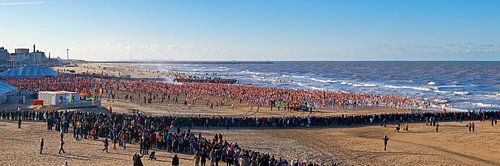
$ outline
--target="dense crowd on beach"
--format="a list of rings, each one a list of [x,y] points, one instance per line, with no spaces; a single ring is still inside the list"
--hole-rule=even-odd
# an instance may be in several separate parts
[[[89,112],[67,111],[63,112],[51,111],[40,112],[34,111],[0,111],[0,119],[5,120],[18,120],[20,125],[22,120],[46,121],[47,125],[47,130],[54,130],[61,133],[61,143],[66,133],[73,132],[73,139],[104,139],[104,150],[108,151],[109,144],[107,139],[110,138],[112,145],[112,149],[121,148],[126,149],[128,144],[139,144],[140,148],[139,156],[148,155],[150,159],[156,159],[154,150],[164,150],[174,153],[193,154],[194,162],[204,166],[208,162],[212,165],[218,165],[221,161],[228,165],[243,166],[286,166],[290,165],[295,166],[314,166],[321,165],[313,162],[300,161],[296,159],[289,160],[250,150],[244,149],[236,143],[231,143],[224,139],[223,135],[219,133],[211,137],[202,137],[201,133],[195,134],[190,128],[178,123],[182,118],[143,116],[137,115],[119,114],[113,113],[109,114]],[[337,165],[336,161],[332,160],[330,164],[320,164],[323,165]],[[134,162],[138,162],[137,160],[138,156],[134,155]],[[61,145],[62,152],[65,153],[63,149],[63,142]],[[187,130],[181,130],[182,127]]]
[[[15,79],[3,80],[16,87],[21,91],[33,92],[44,91],[61,90],[81,92],[89,94],[96,98],[112,100],[124,100],[129,102],[133,102],[149,104],[154,103],[173,103],[189,105],[205,105],[211,108],[240,105],[263,107],[269,107],[273,110],[302,110],[325,109],[348,108],[371,107],[410,108],[426,108],[431,104],[427,101],[405,97],[388,95],[383,96],[377,95],[354,93],[335,91],[311,90],[300,90],[277,88],[258,87],[247,85],[239,85],[208,83],[168,83],[159,81],[135,80],[104,78],[92,76],[85,76],[63,75],[58,77]]]
[[[108,152],[109,138],[113,149],[120,148],[126,149],[128,144],[139,144],[140,152],[134,156],[134,165],[140,165],[142,155],[149,155],[149,159],[155,159],[155,150],[163,150],[175,153],[192,154],[195,163],[217,165],[222,162],[228,165],[255,166],[286,166],[290,165],[306,166],[325,165],[294,159],[286,159],[242,148],[238,143],[232,143],[225,140],[222,134],[216,134],[212,137],[204,137],[199,133],[192,132],[191,128],[290,128],[313,127],[341,127],[352,126],[398,124],[397,131],[399,131],[400,123],[422,122],[435,124],[441,121],[448,121],[491,120],[492,125],[496,123],[497,119],[500,115],[500,111],[488,111],[476,110],[465,112],[434,112],[392,113],[365,115],[309,116],[255,117],[242,117],[208,116],[195,115],[189,116],[153,116],[137,114],[132,114],[68,111],[0,111],[0,119],[17,120],[21,126],[21,120],[43,121],[47,123],[47,130],[55,130],[61,133],[61,149],[63,153],[63,134],[72,131],[74,139],[104,139],[104,150]],[[88,94],[94,99],[108,100],[112,102],[116,100],[146,104],[163,104],[203,105],[212,108],[239,105],[266,107],[279,111],[326,109],[370,107],[413,108],[427,108],[432,103],[422,100],[389,95],[384,96],[354,93],[316,90],[301,90],[274,88],[256,87],[248,85],[239,85],[204,83],[169,83],[151,80],[119,79],[110,77],[63,75],[58,77],[15,79],[6,79],[5,82],[17,87],[20,92],[55,91],[59,90],[72,91]],[[332,159],[326,165],[336,165],[336,161]],[[389,139],[385,135],[384,140],[386,146]],[[174,158],[174,162],[179,162]],[[41,149],[43,145],[42,138]]]
[[[155,150],[165,150],[176,153],[194,154],[193,159],[197,162],[205,164],[208,160],[213,166],[221,161],[230,164],[243,166],[248,165],[256,166],[279,165],[318,165],[313,163],[279,158],[271,155],[241,148],[237,143],[230,143],[220,134],[216,134],[212,137],[202,137],[201,133],[190,132],[191,127],[275,127],[283,128],[288,127],[334,125],[342,126],[363,125],[376,125],[397,124],[405,122],[422,122],[433,124],[443,121],[462,121],[477,120],[484,121],[491,120],[491,125],[496,125],[500,112],[487,111],[451,112],[428,113],[385,114],[373,115],[357,115],[326,117],[292,117],[285,120],[278,118],[256,119],[249,118],[193,117],[150,116],[123,114],[70,111],[44,111],[0,111],[0,118],[6,120],[19,120],[19,126],[22,120],[46,121],[48,130],[55,130],[61,132],[61,143],[64,134],[73,131],[73,139],[94,139],[105,138],[105,150],[108,150],[107,138],[111,139],[113,149],[116,149],[116,144],[126,150],[127,144],[140,144],[140,155],[150,154],[150,158],[154,158]],[[333,159],[329,165],[338,164]]]
[[[235,117],[213,116],[153,116],[137,114],[105,113],[73,111],[64,115],[72,115],[71,121],[65,121],[59,116],[60,112],[50,111],[0,111],[0,119],[14,119],[21,114],[22,119],[31,120],[41,120],[52,119],[47,123],[53,123],[52,126],[60,125],[59,127],[68,127],[70,123],[75,127],[80,125],[81,129],[90,133],[95,126],[90,124],[99,124],[103,125],[107,124],[109,128],[113,121],[129,121],[129,123],[136,124],[142,122],[159,126],[165,126],[167,125],[194,128],[192,127],[210,128],[208,127],[223,128],[289,128],[312,127],[342,127],[372,125],[381,125],[389,123],[403,123],[408,122],[413,123],[435,121],[463,121],[478,120],[482,121],[491,120],[497,120],[500,116],[500,111],[492,111],[473,110],[466,112],[432,112],[410,113],[391,113],[364,115],[349,115],[327,116],[289,117]],[[77,126],[78,121],[80,122]]]

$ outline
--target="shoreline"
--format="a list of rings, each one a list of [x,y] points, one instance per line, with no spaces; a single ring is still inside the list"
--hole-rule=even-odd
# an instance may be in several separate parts
[[[476,136],[466,132],[465,123],[450,121],[440,122],[442,132],[434,132],[434,128],[419,122],[407,123],[411,126],[410,131],[394,132],[395,122],[387,123],[387,128],[383,127],[378,123],[367,125],[292,127],[288,128],[276,127],[237,127],[230,126],[228,130],[220,126],[211,126],[207,129],[198,125],[192,128],[186,123],[182,123],[181,119],[178,123],[183,129],[187,128],[208,138],[217,133],[222,133],[228,141],[235,142],[245,148],[286,158],[325,164],[334,158],[341,165],[391,165],[395,164],[414,165],[448,165],[454,161],[473,165],[474,163],[489,164],[500,164],[500,158],[485,153],[480,150],[492,147],[485,144],[476,149],[462,142],[471,139],[485,141],[489,139],[496,139],[492,133],[498,133],[498,128],[488,128],[488,121],[482,122],[474,121],[486,132],[479,132]],[[326,109],[314,109],[313,113],[302,111],[273,111],[261,101],[257,105],[249,104],[253,100],[244,100],[243,104],[237,102],[232,98],[225,99],[217,94],[203,93],[195,97],[201,100],[191,103],[192,95],[184,94],[178,95],[180,103],[175,99],[159,102],[158,98],[152,102],[142,102],[140,96],[135,100],[126,100],[123,96],[141,94],[145,97],[149,93],[162,87],[175,87],[179,84],[171,84],[165,85],[154,83],[158,81],[130,81],[120,80],[114,85],[112,79],[103,79],[97,78],[98,82],[88,81],[95,79],[90,77],[75,81],[85,84],[92,84],[105,81],[111,85],[127,87],[122,94],[117,92],[118,99],[105,97],[101,99],[103,109],[112,107],[113,112],[130,116],[129,109],[138,109],[147,116],[158,116],[171,115],[176,117],[203,116],[211,117],[262,118],[299,117],[304,118],[311,117],[316,118],[342,116],[352,117],[368,115],[378,115],[391,114],[400,115],[411,113],[411,109],[393,108]],[[118,163],[122,165],[128,165],[133,152],[138,150],[138,144],[131,145],[129,150],[113,150],[109,154],[100,151],[102,137],[97,141],[88,140],[76,141],[70,138],[68,142],[68,155],[58,155],[50,161],[40,157],[35,157],[37,161],[42,161],[54,165],[62,160],[69,160],[71,164],[91,165],[96,162],[100,165],[112,165]],[[172,73],[158,71],[132,66],[112,64],[80,64],[75,67],[55,67],[63,73],[74,73],[118,76],[130,75],[130,78],[158,78]],[[0,121],[0,128],[9,134],[26,139],[35,139],[25,143],[35,148],[39,138],[47,136],[52,138],[47,140],[49,145],[57,147],[57,132],[45,132],[43,122],[23,121],[30,132],[14,128],[15,123]],[[159,161],[142,160],[147,165],[167,165],[173,154],[158,149],[157,154]],[[384,134],[391,135],[390,151],[382,151],[380,145]],[[211,89],[211,84],[184,84],[186,89],[192,88]],[[9,136],[0,136],[0,143],[11,144],[19,141]],[[182,165],[193,164],[192,155],[182,154],[183,159]],[[209,106],[205,99],[225,102],[219,106]],[[18,164],[20,158],[39,156],[34,152],[33,154],[9,160],[14,162],[13,166]],[[471,136],[458,141],[450,143],[449,137],[457,138],[461,135]],[[56,80],[61,84],[71,85],[71,78]],[[7,151],[21,156],[21,152],[10,150],[15,148],[11,147]],[[485,156],[473,158],[475,154],[481,154]],[[24,144],[14,147],[25,149]],[[434,148],[444,144],[449,145],[441,148]],[[128,89],[129,85],[139,89]],[[442,161],[442,157],[447,157],[448,161]],[[225,88],[233,85],[220,85]],[[433,137],[434,142],[426,140]],[[154,89],[144,88],[146,85]],[[174,91],[169,93],[174,94],[179,92]],[[472,154],[463,151],[470,150]],[[261,90],[267,88],[255,88]],[[22,134],[34,134],[28,136]],[[20,131],[25,133],[16,133]]]
[[[62,73],[75,74],[88,74],[109,76],[116,77],[119,79],[146,79],[168,83],[179,84],[183,84],[173,82],[174,78],[178,76],[186,78],[195,78],[200,76],[180,72],[164,71],[159,71],[155,69],[149,68],[145,68],[137,66],[132,66],[120,64],[78,64],[77,66],[61,67],[55,67],[54,69]],[[249,86],[255,89],[270,89],[290,91],[294,91],[294,89],[282,88],[275,88],[255,86],[244,84],[234,84],[241,86]],[[415,109],[432,109],[431,107],[423,108],[424,100],[421,99],[402,96],[397,96],[406,99],[421,102],[420,107],[421,108],[413,107]],[[340,93],[366,95],[370,94],[362,93],[347,92],[337,91],[319,91],[322,92],[333,92]],[[295,91],[315,92],[319,90],[305,90],[299,89]],[[383,97],[396,96],[392,95],[380,95]],[[381,107],[392,108],[392,106],[383,106]]]

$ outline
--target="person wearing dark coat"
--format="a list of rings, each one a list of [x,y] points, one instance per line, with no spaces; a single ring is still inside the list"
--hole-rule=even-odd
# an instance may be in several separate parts
[[[136,166],[143,166],[142,159],[141,161],[142,155],[140,155],[136,153],[135,155],[134,153],[133,160],[133,165]]]
[[[179,166],[179,159],[177,155],[175,154],[172,160],[172,166]]]
[[[384,140],[383,138],[384,142],[384,152],[387,148],[387,146],[389,139],[390,138],[386,135],[384,135]]]

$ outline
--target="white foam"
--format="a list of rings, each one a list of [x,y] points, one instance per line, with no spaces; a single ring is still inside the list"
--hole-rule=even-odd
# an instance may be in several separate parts
[[[482,103],[478,102],[480,103],[473,103],[473,105],[480,107],[487,108],[491,108],[500,107],[494,104]]]
[[[327,89],[323,88],[321,88],[312,86],[309,88],[316,90],[320,90],[324,91]]]
[[[310,78],[311,80],[324,83],[333,83],[338,82],[336,81],[325,79]]]
[[[466,91],[454,91],[453,93],[456,95],[469,95],[470,93]]]
[[[351,86],[358,87],[374,87],[378,85],[375,84],[361,83],[356,83],[358,84],[354,84]]]
[[[447,103],[448,101],[444,99],[434,99],[433,101],[437,103]]]
[[[291,76],[294,78],[305,78],[305,76]]]
[[[448,93],[450,92],[438,90],[434,90],[434,92],[443,94]]]
[[[437,82],[430,81],[429,80],[428,85],[435,85],[436,83]]]
[[[464,86],[458,85],[443,85],[441,86],[436,86],[439,88],[455,88],[462,87]]]
[[[307,85],[307,84],[300,82],[296,83],[300,86],[302,86],[306,87]]]
[[[500,92],[494,92],[489,94],[483,95],[486,97],[498,100],[500,100]]]
[[[433,89],[429,87],[425,87],[411,86],[403,86],[387,85],[382,86],[386,88],[399,89],[411,89],[423,91],[432,91]]]

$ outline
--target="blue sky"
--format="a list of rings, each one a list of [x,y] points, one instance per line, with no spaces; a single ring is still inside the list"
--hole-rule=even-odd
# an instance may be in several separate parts
[[[181,0],[177,1],[163,0],[153,1],[103,0],[50,0],[32,1],[0,0],[0,45],[10,50],[20,47],[30,47],[36,42],[38,48],[57,56],[65,57],[65,49],[70,48],[71,58],[90,60],[266,60],[452,60],[500,60],[500,1],[490,0],[317,0]]]

